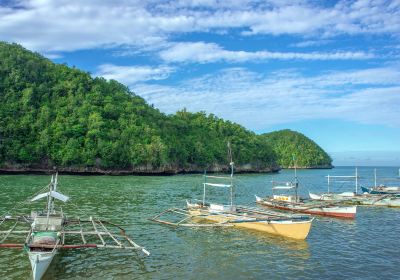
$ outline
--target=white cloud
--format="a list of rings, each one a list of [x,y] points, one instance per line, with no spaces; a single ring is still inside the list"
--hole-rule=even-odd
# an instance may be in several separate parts
[[[326,45],[333,42],[332,40],[306,40],[308,41],[303,41],[296,43],[290,45],[290,46],[295,47],[301,48],[312,47]]]
[[[143,84],[138,84],[132,89],[164,112],[172,113],[185,107],[191,111],[198,111],[202,110],[239,123],[253,130],[265,130],[270,126],[276,124],[315,119],[338,119],[370,124],[381,124],[391,126],[400,126],[400,112],[398,108],[400,104],[400,68],[380,68],[339,72],[333,72],[311,77],[305,77],[292,71],[263,74],[254,73],[242,68],[233,68],[193,79],[174,86],[166,86]],[[364,85],[363,89],[359,88],[360,83]]]
[[[306,53],[296,52],[281,52],[259,51],[252,52],[244,51],[232,51],[226,50],[214,43],[196,42],[184,42],[171,45],[169,48],[160,52],[160,57],[167,62],[194,62],[205,63],[221,61],[238,62],[274,60],[291,60],[295,59],[300,60],[336,60],[367,59],[374,58],[373,54],[362,52],[341,52],[343,51],[329,53],[317,52]]]
[[[162,80],[167,78],[175,70],[171,67],[165,66],[154,67],[144,66],[120,66],[109,64],[104,64],[99,66],[97,73],[95,73],[95,76],[101,76],[107,79],[113,79],[130,86],[134,85],[135,83],[148,81],[153,80]]]
[[[64,57],[60,54],[56,53],[49,53],[45,52],[43,53],[42,54],[42,55],[49,59],[58,59]]]
[[[345,34],[385,34],[397,36],[400,34],[400,4],[395,1],[358,1],[350,3],[344,0],[331,7],[325,7],[314,1],[240,1],[236,0],[224,1],[203,0],[181,1],[130,0],[118,1],[94,0],[90,1],[70,0],[49,1],[39,0],[20,0],[17,5],[0,5],[0,39],[20,43],[32,50],[47,52],[52,51],[72,51],[82,49],[127,45],[139,48],[163,44],[170,40],[171,36],[196,32],[208,32],[221,34],[227,31],[238,31],[245,35],[266,34],[278,35],[287,34],[310,38],[328,37]]]

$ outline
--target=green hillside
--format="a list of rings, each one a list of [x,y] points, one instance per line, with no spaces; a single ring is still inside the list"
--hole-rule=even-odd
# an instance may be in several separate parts
[[[228,166],[226,142],[231,141],[234,160],[239,171],[269,171],[277,168],[277,160],[275,154],[263,138],[237,124],[203,113],[190,113],[183,110],[174,115],[166,115],[149,105],[140,97],[129,91],[127,87],[113,80],[107,81],[102,78],[92,78],[90,74],[68,66],[56,64],[36,53],[31,52],[18,45],[0,42],[0,167],[4,169],[19,169],[27,168],[50,169],[54,167],[67,171],[87,171],[122,170],[141,173],[172,173],[190,171],[200,171],[206,168],[210,170]]]
[[[284,168],[289,168],[294,166],[294,161],[298,167],[303,168],[328,168],[332,167],[332,160],[328,154],[319,146],[313,141],[301,133],[289,130],[281,130],[261,135],[272,148],[277,155],[279,165]]]

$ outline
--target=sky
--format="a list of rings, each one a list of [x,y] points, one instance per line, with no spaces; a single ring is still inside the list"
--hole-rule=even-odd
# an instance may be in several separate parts
[[[65,63],[106,79],[114,79],[128,86],[135,93],[168,115],[185,108],[189,111],[204,111],[238,123],[259,134],[280,129],[292,129],[303,133],[315,141],[333,157],[335,165],[383,165],[400,166],[400,1],[333,1],[273,0],[269,1],[225,0],[189,0],[185,1],[123,0],[112,1],[102,0],[24,0],[18,1],[0,0],[0,40],[19,43],[28,49],[38,52],[57,63]]]

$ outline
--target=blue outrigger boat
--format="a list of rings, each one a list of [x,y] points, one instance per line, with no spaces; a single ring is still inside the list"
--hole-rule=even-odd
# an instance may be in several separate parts
[[[375,168],[374,172],[374,176],[375,182],[374,186],[369,188],[365,187],[361,187],[361,189],[363,193],[376,194],[400,194],[400,186],[387,186],[383,184],[378,185],[377,182],[377,173]],[[389,181],[393,181],[395,179],[388,179]]]
[[[382,185],[378,186],[376,186],[369,188],[360,186],[363,193],[376,194],[400,194],[400,187],[393,187]]]

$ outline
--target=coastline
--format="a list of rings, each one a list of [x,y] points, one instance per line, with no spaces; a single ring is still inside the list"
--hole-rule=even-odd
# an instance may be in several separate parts
[[[332,169],[336,167],[333,165],[321,165],[319,166],[298,166],[295,168],[300,169]],[[296,167],[280,167],[283,169],[293,169]]]
[[[93,176],[105,175],[114,176],[170,176],[182,174],[203,174],[205,169],[191,166],[184,168],[157,168],[141,167],[126,169],[106,169],[91,167],[56,167],[52,168],[34,167],[0,167],[0,174],[16,175],[35,174],[39,175],[46,174],[52,174],[57,170],[59,174],[68,175]],[[240,166],[236,168],[236,173],[240,174],[263,173],[276,173],[280,171],[281,167],[250,168],[247,166]],[[228,167],[215,166],[207,169],[207,173],[229,173]]]
[[[169,176],[185,174],[200,174],[204,173],[204,169],[196,166],[190,166],[183,168],[173,168],[169,167],[159,168],[152,168],[149,166],[144,166],[126,169],[105,169],[93,167],[55,167],[51,168],[47,167],[36,167],[8,166],[6,167],[0,167],[0,175],[6,174],[9,175],[19,175],[32,174],[41,175],[46,174],[46,175],[54,173],[54,171],[58,171],[59,174],[68,175],[91,176],[109,175],[110,176]],[[271,167],[254,167],[250,165],[244,165],[236,167],[235,173],[240,174],[253,174],[262,173],[266,174],[271,173],[277,173],[281,170],[290,169],[295,169],[292,167],[281,167],[277,166]],[[207,173],[229,173],[227,166],[217,165],[213,165],[212,167],[207,169]],[[299,169],[332,169],[334,166],[323,165],[325,166],[297,167]]]

